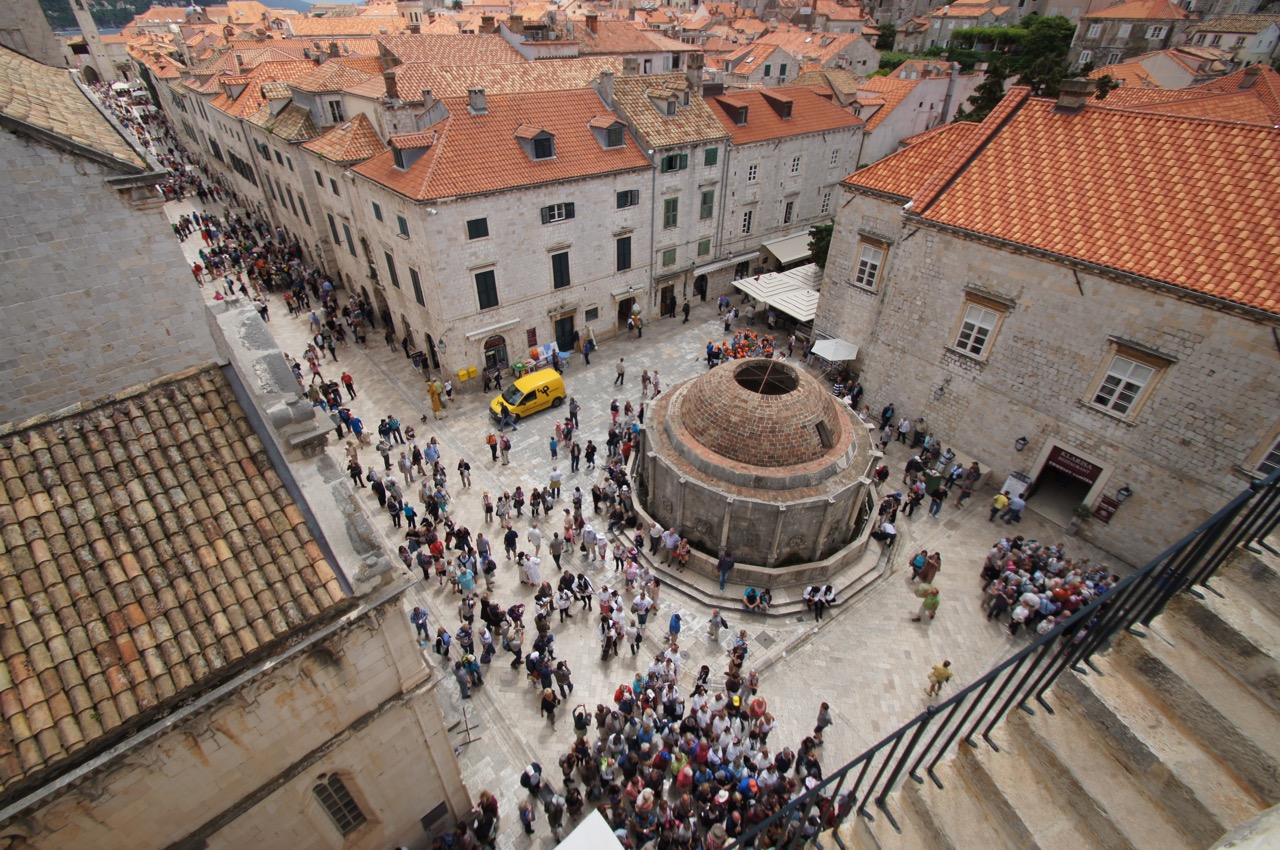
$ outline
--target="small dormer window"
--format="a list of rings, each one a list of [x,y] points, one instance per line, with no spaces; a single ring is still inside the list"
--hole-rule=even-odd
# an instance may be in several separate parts
[[[608,128],[606,132],[606,146],[610,148],[621,147],[625,142],[625,133],[622,124],[617,124]]]
[[[672,116],[676,115],[678,102],[675,96],[671,96],[666,100],[665,109],[665,114],[668,116]]]
[[[735,117],[735,123],[739,126],[743,126],[747,124],[748,110],[748,106],[741,106],[737,108],[737,113]]]
[[[392,147],[393,160],[396,168],[400,170],[405,170],[407,167],[403,151],[397,147]]]
[[[528,125],[519,125],[514,134],[517,141],[531,159],[537,161],[555,158],[554,135],[544,129]]]

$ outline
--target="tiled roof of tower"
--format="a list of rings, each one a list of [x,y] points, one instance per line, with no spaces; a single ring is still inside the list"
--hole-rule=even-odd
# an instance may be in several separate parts
[[[738,125],[717,96],[705,98],[712,112],[731,136],[734,145],[742,145],[799,135],[863,126],[863,121],[807,87],[778,87],[765,90],[751,90],[733,91],[725,99],[748,108],[746,124]],[[783,104],[790,103],[790,117],[785,117],[771,104]]]
[[[966,142],[979,125],[973,122],[952,122],[905,140],[906,148],[850,175],[843,183],[908,199],[915,195],[937,171],[940,163],[945,162],[955,150]]]
[[[1057,111],[1055,101],[1028,98],[1026,88],[1015,87],[981,125],[939,162],[936,172],[918,190],[918,145],[895,154],[847,181],[856,186],[872,172],[881,191],[911,195],[914,214],[935,222],[1168,284],[1280,316],[1280,191],[1280,129],[1110,108],[1092,102],[1075,114]]]
[[[1099,11],[1084,14],[1081,19],[1148,20],[1182,20],[1188,17],[1187,11],[1168,0],[1129,0]]]
[[[0,796],[7,796],[76,763],[137,726],[270,654],[295,632],[333,614],[347,598],[219,368],[211,366],[88,411],[20,428],[0,441],[0,644]]]
[[[729,135],[705,101],[701,98],[690,95],[688,106],[681,105],[683,96],[689,91],[688,82],[683,74],[676,72],[658,75],[616,77],[614,84],[614,95],[620,112],[627,116],[647,142],[656,147],[698,143],[725,138]],[[665,115],[654,103],[654,96],[663,97],[668,93],[677,97],[676,115]]]
[[[862,100],[861,93],[865,91],[880,95],[885,104],[866,120],[866,130],[870,132],[883,122],[898,104],[907,98],[917,85],[920,80],[905,80],[887,76],[869,78],[858,86],[859,100]]]
[[[141,171],[149,168],[148,164],[78,86],[68,70],[47,66],[0,46],[0,114],[108,156],[130,169]]]
[[[346,164],[362,162],[387,150],[387,147],[380,138],[368,118],[362,113],[357,113],[351,120],[330,129],[318,138],[304,143],[302,147],[307,150],[335,163]]]
[[[421,34],[381,37],[377,40],[387,54],[396,58],[402,63],[427,63],[442,66],[477,64],[523,63],[527,60],[499,35],[445,35]]]
[[[354,167],[354,171],[414,201],[481,194],[578,178],[650,168],[651,164],[628,133],[623,147],[604,149],[587,123],[595,117],[611,113],[593,90],[585,90],[488,96],[486,113],[478,116],[470,114],[467,97],[442,100],[449,115],[428,129],[438,132],[438,139],[409,169],[397,170],[390,151]],[[515,130],[523,125],[542,127],[554,136],[555,157],[532,161],[515,137]]]

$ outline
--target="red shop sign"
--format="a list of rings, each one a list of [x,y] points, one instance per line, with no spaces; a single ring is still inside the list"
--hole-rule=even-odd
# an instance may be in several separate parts
[[[1059,447],[1053,447],[1046,461],[1046,465],[1062,472],[1087,484],[1093,484],[1101,473],[1101,468]]]
[[[1102,496],[1094,511],[1093,516],[1104,524],[1109,524],[1110,521],[1119,505],[1119,502],[1112,498],[1107,496]]]

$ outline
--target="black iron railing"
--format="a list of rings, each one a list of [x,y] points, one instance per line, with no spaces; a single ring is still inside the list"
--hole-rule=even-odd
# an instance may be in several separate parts
[[[1034,714],[1032,700],[1052,715],[1053,710],[1043,695],[1066,669],[1085,672],[1081,664],[1094,668],[1090,657],[1124,630],[1139,636],[1174,596],[1185,591],[1203,598],[1198,586],[1213,591],[1208,582],[1238,546],[1268,548],[1262,540],[1280,524],[1280,470],[1263,481],[1256,481],[1204,523],[1117,586],[941,704],[927,709],[852,761],[827,776],[819,785],[795,798],[774,815],[740,836],[728,849],[755,847],[799,848],[815,835],[837,827],[852,812],[874,821],[871,805],[897,830],[898,825],[888,805],[888,797],[904,775],[923,784],[922,769],[940,789],[942,785],[934,769],[960,739],[974,747],[979,734],[997,752],[990,733],[1012,707]]]

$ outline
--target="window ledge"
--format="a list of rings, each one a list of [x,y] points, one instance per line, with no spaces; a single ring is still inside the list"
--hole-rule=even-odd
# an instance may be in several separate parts
[[[397,233],[396,237],[408,241],[410,238],[409,234]]]
[[[1083,399],[1077,399],[1076,402],[1077,407],[1100,415],[1117,423],[1131,428],[1136,427],[1137,423],[1126,417],[1097,406]]]
[[[967,361],[983,367],[989,362],[987,357],[983,355],[976,355],[964,349],[951,345],[946,345],[943,352],[952,354],[962,358]]]

